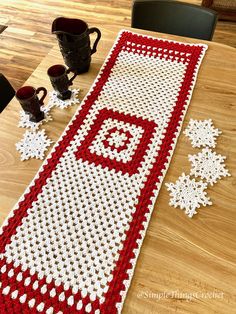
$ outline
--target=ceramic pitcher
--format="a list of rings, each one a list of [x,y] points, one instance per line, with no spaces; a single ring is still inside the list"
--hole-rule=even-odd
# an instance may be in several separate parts
[[[62,17],[59,17],[54,20],[52,24],[52,33],[56,34],[61,52],[65,63],[70,70],[78,74],[83,73],[88,71],[90,66],[91,60],[91,55],[96,52],[97,45],[101,37],[101,33],[99,29],[95,27],[89,28],[86,22],[82,20]],[[97,33],[97,37],[94,43],[91,49],[90,42],[90,33]]]

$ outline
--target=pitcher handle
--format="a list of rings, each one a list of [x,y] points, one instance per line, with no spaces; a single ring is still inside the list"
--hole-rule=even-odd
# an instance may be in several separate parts
[[[39,100],[39,101],[42,105],[43,103],[43,102],[47,94],[47,92],[46,88],[42,87],[40,87],[36,89],[36,94],[39,94],[42,90],[43,94],[42,96]]]
[[[101,37],[101,33],[99,29],[95,27],[93,27],[88,30],[89,32],[89,34],[96,32],[97,33],[97,37],[93,45],[93,48],[91,50],[91,54],[94,54],[96,51],[97,45]]]

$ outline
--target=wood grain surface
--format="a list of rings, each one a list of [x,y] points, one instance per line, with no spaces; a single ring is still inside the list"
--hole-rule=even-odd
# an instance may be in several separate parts
[[[16,89],[22,86],[27,79],[54,45],[55,41],[50,34],[52,21],[59,16],[73,17],[86,20],[90,26],[117,25],[121,27],[129,27],[131,24],[131,12],[132,0],[121,0],[117,1],[113,0],[54,0],[4,0],[0,2],[0,24],[9,26],[1,35],[0,40],[0,72],[4,73]],[[219,21],[217,25],[213,41],[222,43],[236,47],[236,23]],[[202,0],[180,0],[187,2],[200,5]]]
[[[221,180],[216,184],[208,189],[208,193],[214,205],[199,209],[199,214],[190,220],[180,209],[175,209],[168,205],[169,199],[164,183],[169,182],[174,182],[182,172],[189,173],[190,165],[186,156],[190,153],[196,153],[200,150],[192,148],[188,139],[182,133],[179,138],[171,164],[159,194],[142,248],[130,289],[123,310],[123,314],[190,313],[223,313],[227,314],[236,313],[236,204],[235,200],[236,172],[235,158],[236,154],[236,114],[235,109],[236,53],[234,48],[215,43],[209,43],[209,48],[200,68],[199,74],[190,105],[183,127],[184,129],[190,119],[207,119],[212,118],[215,126],[223,132],[217,143],[216,152],[227,156],[226,164],[233,176]],[[18,153],[15,149],[15,143],[20,140],[25,130],[17,128],[20,106],[15,98],[0,116],[0,224],[5,218],[33,178],[42,161],[32,160],[21,162]],[[91,85],[116,37],[120,27],[112,25],[105,25],[101,27],[102,39],[99,44],[97,53],[93,57],[91,67],[89,72],[78,77],[74,82],[75,86],[81,88],[80,100],[84,97]],[[51,90],[50,83],[46,74],[47,68],[56,63],[63,63],[57,44],[39,65],[25,84],[37,87],[44,86]],[[45,126],[48,136],[56,142],[79,105],[64,110],[53,109],[53,121],[48,122]],[[195,40],[155,33],[140,31],[137,32],[187,42],[200,42]]]

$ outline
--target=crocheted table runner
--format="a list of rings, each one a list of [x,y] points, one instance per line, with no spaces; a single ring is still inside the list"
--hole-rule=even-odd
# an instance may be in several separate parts
[[[127,31],[121,31],[98,76],[79,109],[33,180],[4,224],[0,238],[0,272],[1,280],[0,313],[88,313],[120,313],[134,270],[135,265],[157,195],[170,161],[193,90],[198,70],[207,46],[199,44],[191,45],[144,36]]]

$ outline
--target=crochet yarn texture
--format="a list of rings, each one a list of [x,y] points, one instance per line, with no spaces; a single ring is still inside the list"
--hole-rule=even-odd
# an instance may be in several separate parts
[[[189,175],[185,175],[183,172],[182,174],[175,183],[166,183],[167,189],[170,193],[171,198],[169,204],[175,208],[179,207],[185,210],[186,215],[187,215],[191,218],[197,213],[196,209],[203,205],[203,206],[212,205],[212,203],[206,192],[207,183],[201,181],[196,181],[195,179],[191,179]]]
[[[213,186],[213,184],[223,177],[230,176],[228,169],[226,169],[225,165],[225,161],[226,157],[216,153],[216,152],[211,149],[207,147],[207,148],[202,149],[202,151],[197,154],[193,155],[189,155],[188,158],[192,165],[190,174],[196,176],[194,177],[199,177],[206,180],[206,182]]]
[[[59,107],[60,109],[64,109],[69,107],[75,104],[78,104],[79,102],[79,98],[77,97],[79,93],[80,90],[78,89],[72,89],[71,91],[72,93],[70,98],[66,100],[60,100],[57,96],[57,92],[55,91],[51,91],[49,94],[49,107]]]
[[[31,158],[43,159],[45,153],[52,142],[47,136],[44,129],[43,130],[37,131],[32,131],[26,130],[25,134],[23,135],[23,139],[16,143],[16,149],[20,152],[22,161],[27,160]]]
[[[212,119],[206,120],[196,120],[190,119],[190,121],[187,127],[184,131],[183,133],[191,140],[191,143],[193,147],[211,147],[215,148],[216,144],[216,140],[218,136],[222,133],[219,129],[215,128],[212,122]]]
[[[118,37],[91,89],[83,101],[79,109],[33,180],[3,225],[0,237],[0,314],[37,313],[80,313],[111,314],[120,313],[133,275],[134,269],[157,196],[171,159],[196,80],[198,70],[207,46],[200,44],[186,44],[140,35],[127,31],[122,31]]]
[[[38,130],[40,126],[44,123],[52,120],[52,116],[49,113],[48,107],[41,107],[42,109],[40,110],[44,111],[45,115],[45,118],[42,120],[38,122],[32,122],[31,123],[29,114],[25,113],[22,109],[22,111],[20,111],[20,119],[18,125],[18,127],[23,128],[28,128],[32,130]]]

